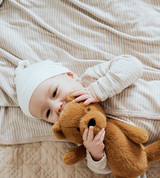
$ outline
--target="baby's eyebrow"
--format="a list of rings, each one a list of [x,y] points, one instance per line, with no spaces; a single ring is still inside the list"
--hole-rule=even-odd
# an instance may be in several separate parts
[[[51,83],[47,90],[47,93],[51,93],[52,91]]]

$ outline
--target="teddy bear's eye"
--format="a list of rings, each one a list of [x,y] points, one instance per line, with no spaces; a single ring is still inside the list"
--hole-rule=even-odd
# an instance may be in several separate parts
[[[90,111],[90,108],[88,108],[87,111]]]
[[[80,132],[80,128],[78,126],[77,130]]]

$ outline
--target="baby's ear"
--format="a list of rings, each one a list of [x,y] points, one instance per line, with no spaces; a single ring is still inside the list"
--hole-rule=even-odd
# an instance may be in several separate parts
[[[59,139],[65,139],[65,137],[58,122],[54,124],[52,128],[52,130],[55,136]]]

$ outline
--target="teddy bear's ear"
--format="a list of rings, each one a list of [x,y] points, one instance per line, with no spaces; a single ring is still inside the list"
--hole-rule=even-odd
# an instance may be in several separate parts
[[[65,139],[65,137],[58,122],[54,124],[52,128],[52,130],[55,136],[59,139]]]
[[[73,94],[71,93],[70,92],[67,96],[67,102],[69,102],[75,99],[75,97],[71,95]]]

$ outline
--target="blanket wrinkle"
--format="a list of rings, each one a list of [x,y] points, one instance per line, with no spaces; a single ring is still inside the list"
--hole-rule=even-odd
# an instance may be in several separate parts
[[[123,38],[130,40],[137,41],[140,43],[154,44],[158,44],[160,43],[160,39],[158,36],[152,37],[150,38],[146,32],[143,30],[147,30],[143,28],[140,25],[144,25],[141,23],[141,24],[136,24],[141,22],[141,20],[141,19],[136,20],[136,18],[144,18],[144,16],[148,16],[151,24],[153,21],[152,16],[154,15],[155,16],[160,14],[156,13],[155,8],[154,6],[148,6],[146,2],[140,1],[137,3],[132,3],[132,7],[131,5],[131,1],[126,2],[128,3],[123,3],[123,6],[120,5],[122,4],[111,2],[106,5],[105,2],[103,1],[94,4],[93,0],[89,2],[86,1],[82,2],[83,1],[70,0],[69,2],[67,1],[62,1],[65,3],[80,11],[84,14],[97,22],[98,26],[110,31],[118,36],[123,36]],[[129,33],[133,30],[131,29],[137,28],[138,25],[139,25],[139,27],[142,32],[135,34],[138,35],[142,35],[140,36],[136,36]],[[124,32],[127,28],[126,29],[127,25],[129,27],[130,31]],[[142,8],[142,11],[137,11],[137,8]],[[122,17],[123,16],[125,20],[124,21],[120,21]],[[105,4],[107,9],[103,9]],[[126,12],[128,15],[127,19],[126,17]],[[145,28],[147,27],[147,21]],[[143,9],[148,8],[144,11]],[[132,12],[132,16],[130,15]],[[144,34],[146,34],[145,38]],[[121,6],[121,8],[118,7]],[[121,14],[120,16],[118,15]]]

